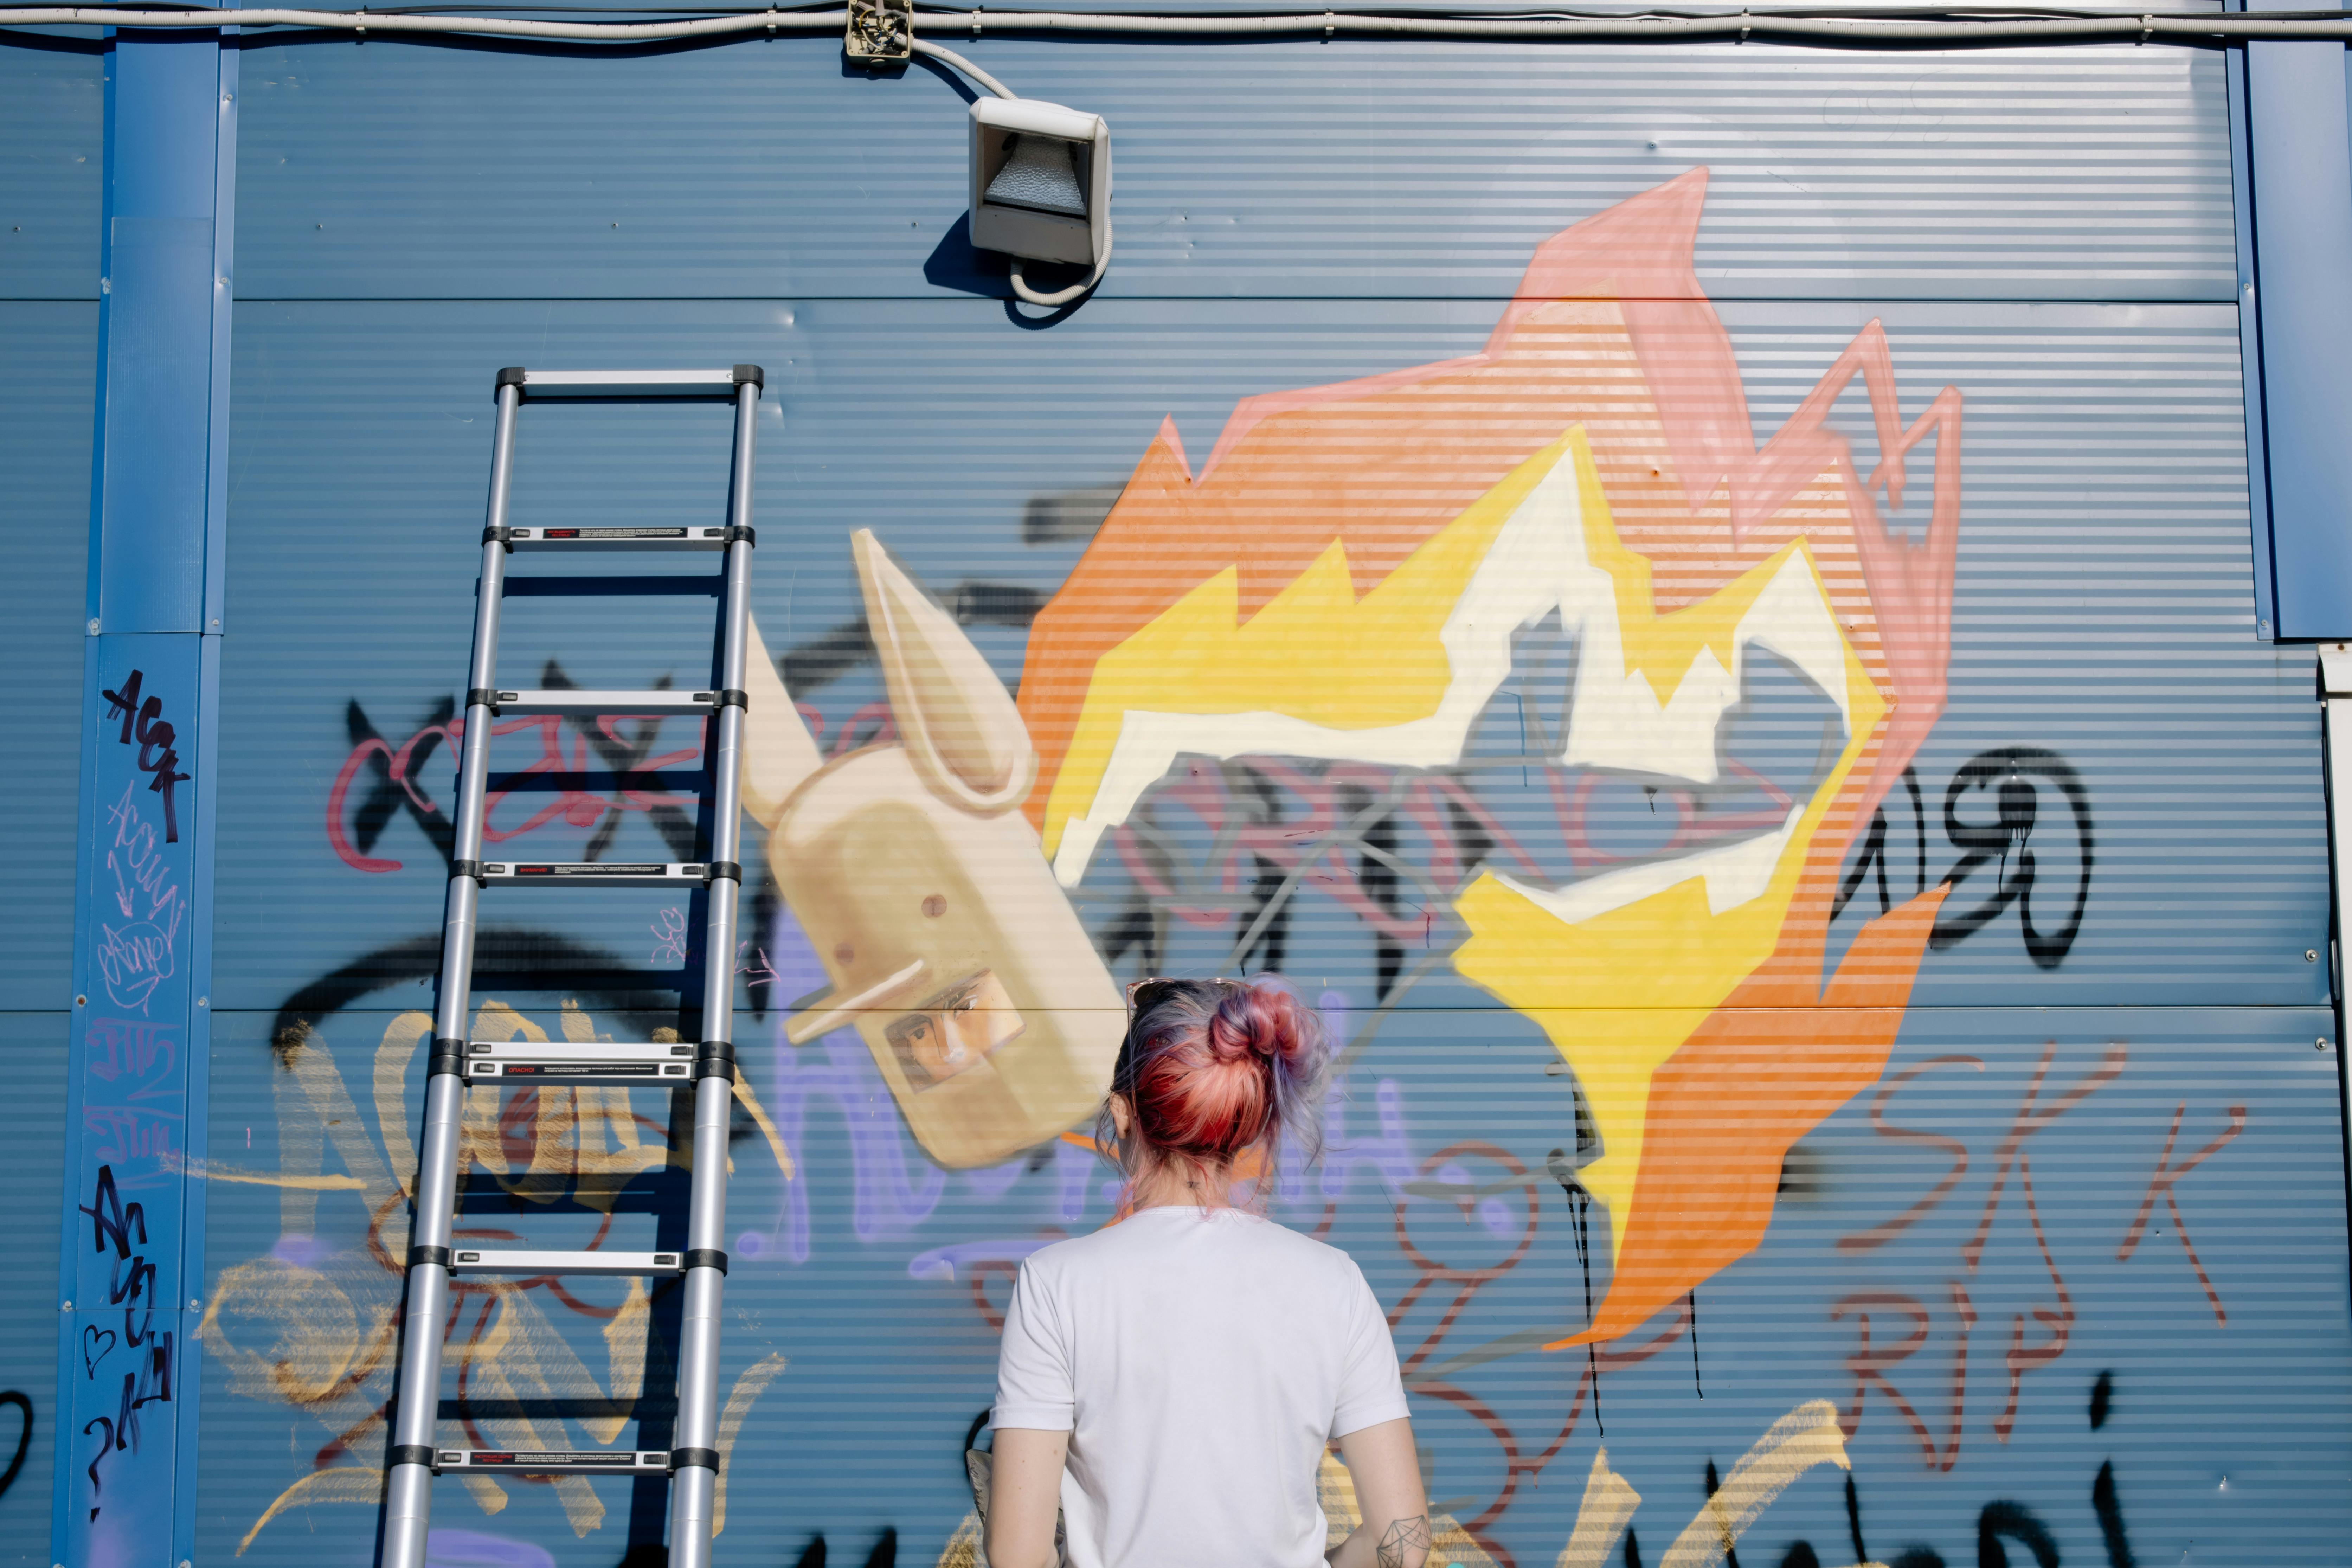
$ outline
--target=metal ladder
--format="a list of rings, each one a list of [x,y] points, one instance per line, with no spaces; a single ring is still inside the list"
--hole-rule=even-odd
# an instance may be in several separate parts
[[[446,1472],[667,1475],[671,1479],[670,1562],[674,1568],[708,1568],[717,1465],[718,1384],[728,1135],[735,1072],[730,1016],[740,889],[740,781],[744,736],[754,437],[764,374],[754,364],[703,372],[499,372],[494,449],[460,763],[455,831],[410,1252],[379,1562],[386,1568],[425,1568],[432,1477]],[[675,1447],[672,1450],[498,1451],[441,1447],[436,1443],[442,1342],[453,1274],[527,1276],[598,1274],[684,1279]],[[513,1083],[692,1087],[695,1106],[687,1247],[676,1252],[547,1251],[453,1247],[460,1117],[468,1085]],[[472,1041],[469,1037],[470,987],[480,891],[486,887],[542,884],[708,889],[700,1046]],[[712,858],[705,863],[485,862],[481,854],[492,721],[499,715],[698,714],[708,719]],[[723,554],[722,637],[715,689],[697,691],[517,690],[496,687],[496,659],[507,559],[513,550],[556,552],[701,550]],[[572,399],[729,398],[736,411],[728,518],[725,526],[511,527],[507,521],[515,420],[520,405],[532,395]]]

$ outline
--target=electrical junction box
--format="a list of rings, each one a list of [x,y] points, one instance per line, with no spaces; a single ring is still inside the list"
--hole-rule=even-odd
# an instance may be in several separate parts
[[[1099,116],[1038,100],[982,98],[971,105],[970,228],[974,246],[1025,258],[1093,267],[1107,247],[1110,187],[1110,153],[1108,125]]]

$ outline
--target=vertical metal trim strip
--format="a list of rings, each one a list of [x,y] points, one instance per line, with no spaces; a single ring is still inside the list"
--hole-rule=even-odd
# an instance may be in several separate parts
[[[2249,514],[2252,541],[2251,563],[2257,637],[2273,641],[2276,636],[2275,587],[2276,568],[2270,507],[2261,348],[2254,196],[2251,170],[2246,50],[2242,46],[2223,51],[2223,66],[2231,154]],[[2243,11],[2247,0],[2227,0],[2230,10]]]
[[[205,562],[198,636],[198,713],[195,754],[195,842],[191,890],[191,970],[201,990],[188,1029],[184,1152],[193,1166],[209,1158],[209,1072],[214,1010],[210,998],[217,851],[216,792],[221,671],[225,647],[231,357],[233,334],[237,109],[241,52],[229,41],[240,29],[226,28],[216,52],[218,101],[215,162],[211,384],[206,477]],[[183,1310],[176,1377],[187,1394],[179,1424],[173,1530],[173,1562],[194,1561],[201,1463],[202,1347],[197,1335],[209,1293],[205,1255],[209,1184],[190,1179],[183,1192]]]
[[[2343,269],[2352,255],[2352,133],[2347,132],[2347,50],[2339,44],[2265,44],[2246,47],[2249,165],[2252,178],[2265,453],[2274,569],[2274,630],[2283,638],[2317,638],[2352,634],[2352,538],[2344,526],[2352,510],[2352,454],[2341,436],[2352,420],[2352,303],[2342,285]]]
[[[205,1153],[221,604],[225,573],[236,58],[217,30],[107,39],[100,298],[86,585],[87,614],[68,1080],[68,1170],[60,1212],[59,1367],[50,1560],[82,1564],[102,1533],[110,1553],[187,1561],[193,1556],[200,1371],[193,1352],[202,1309],[204,1193],[184,1172]],[[100,1312],[121,1313],[121,1354],[84,1376],[78,1334]],[[90,1082],[103,1058],[104,1079],[133,1100],[94,1108]]]
[[[2352,1018],[2352,1005],[2346,998],[2345,972],[2352,958],[2347,952],[2347,900],[2352,898],[2352,861],[2347,861],[2347,833],[2352,833],[2352,644],[2322,644],[2316,671],[2322,719],[2322,762],[2326,786],[2324,792],[2330,868],[2330,975],[2334,1006],[2335,1057],[2338,1091],[2339,1126],[2347,1205],[2347,1225],[2352,1225],[2352,1068],[2347,1064],[2347,1022]]]

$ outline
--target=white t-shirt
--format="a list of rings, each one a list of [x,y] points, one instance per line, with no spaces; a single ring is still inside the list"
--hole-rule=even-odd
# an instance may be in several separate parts
[[[1327,1530],[1316,1488],[1327,1441],[1409,1414],[1385,1316],[1348,1254],[1240,1210],[1163,1206],[1142,1209],[1117,1226],[1040,1249],[1023,1264],[1003,1331],[994,1426],[1072,1433],[1061,1490],[1072,1568],[1320,1568]]]

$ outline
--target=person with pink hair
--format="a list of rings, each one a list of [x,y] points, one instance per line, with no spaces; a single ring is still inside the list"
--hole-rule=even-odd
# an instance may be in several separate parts
[[[1319,1017],[1278,981],[1156,980],[1131,988],[1129,1021],[1096,1140],[1126,1173],[1130,1211],[1118,1224],[1034,1252],[1021,1268],[1003,1331],[984,1552],[993,1568],[1423,1568],[1431,1540],[1423,1480],[1388,1322],[1354,1262],[1343,1252],[1275,1224],[1257,1212],[1286,1136],[1312,1150],[1326,1050]],[[1327,1445],[1336,1438],[1352,1477],[1363,1522],[1329,1552],[1317,1480]]]

